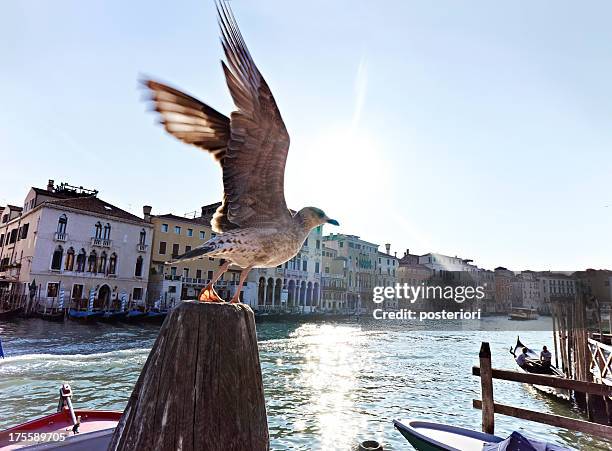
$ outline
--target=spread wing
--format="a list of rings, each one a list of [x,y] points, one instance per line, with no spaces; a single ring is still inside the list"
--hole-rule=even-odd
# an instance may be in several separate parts
[[[225,155],[222,162],[223,170],[224,196],[223,202],[215,214],[212,223],[214,229],[225,230],[233,225],[244,227],[264,224],[273,221],[287,221],[292,219],[284,198],[284,173],[289,144],[289,137],[272,93],[255,64],[248,50],[228,4],[224,2],[217,2],[218,17],[222,35],[221,39],[227,62],[222,64],[228,86],[237,110],[231,113],[230,130],[230,137]]]
[[[284,173],[289,144],[289,136],[271,92],[252,59],[227,3],[218,1],[216,5],[222,37],[221,41],[227,60],[222,65],[230,92],[237,108],[231,115],[230,119],[204,103],[174,88],[152,80],[143,81],[150,90],[155,108],[161,116],[161,121],[166,131],[182,141],[196,146],[211,153],[222,166],[224,192],[223,201],[213,217],[211,224],[214,231],[223,232],[236,228],[264,225],[271,222],[288,221],[292,218],[284,197]]]

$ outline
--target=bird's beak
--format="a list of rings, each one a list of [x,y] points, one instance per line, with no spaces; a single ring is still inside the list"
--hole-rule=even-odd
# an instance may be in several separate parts
[[[339,226],[339,222],[337,220],[333,219],[329,219],[328,218],[327,223],[337,226]]]

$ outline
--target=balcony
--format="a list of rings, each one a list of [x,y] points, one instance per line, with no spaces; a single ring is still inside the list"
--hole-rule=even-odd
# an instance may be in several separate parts
[[[165,280],[176,281],[181,281],[181,276],[178,275],[166,274],[165,273],[164,278]]]
[[[54,235],[54,240],[57,241],[62,242],[66,242],[68,237],[67,233],[65,232],[56,232]]]
[[[112,245],[112,241],[113,240],[100,238],[92,237],[91,240],[91,245],[95,247],[97,247],[110,248]]]
[[[144,244],[137,244],[136,248],[137,250],[137,252],[146,252],[148,247],[148,245]]]

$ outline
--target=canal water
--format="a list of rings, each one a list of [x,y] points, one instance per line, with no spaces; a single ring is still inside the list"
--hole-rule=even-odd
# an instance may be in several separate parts
[[[471,368],[477,361],[481,341],[490,341],[495,367],[512,369],[513,362],[508,350],[516,341],[517,331],[508,331],[506,318],[484,318],[485,331],[461,331],[459,322],[450,332],[448,324],[424,324],[415,329],[393,321],[353,320],[318,322],[265,322],[257,325],[272,450],[347,450],[359,440],[375,439],[385,444],[385,450],[412,449],[391,424],[394,418],[422,418],[476,429],[480,428],[480,412],[472,408],[472,399],[480,397],[479,380],[471,375]],[[28,319],[0,324],[0,334],[7,358],[0,361],[0,430],[56,409],[59,386],[65,381],[73,386],[75,406],[93,409],[123,409],[160,327],[155,325],[54,323]],[[610,450],[612,443],[586,435],[497,415],[496,434],[504,436],[515,430],[579,450]],[[579,413],[563,403],[547,398],[525,385],[497,380],[495,384],[496,401],[534,410],[577,417]],[[523,341],[534,346],[552,345],[550,332],[532,331],[519,333]]]

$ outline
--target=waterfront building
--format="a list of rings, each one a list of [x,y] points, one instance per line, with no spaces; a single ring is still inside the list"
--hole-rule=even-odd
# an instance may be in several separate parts
[[[545,272],[537,272],[536,275],[540,284],[540,290],[542,299],[542,303],[539,309],[541,314],[551,314],[551,302],[558,301],[573,301],[576,297],[576,283],[574,279],[567,274],[559,272],[543,271]]]
[[[419,263],[426,266],[432,270],[432,276],[442,278],[447,277],[447,273],[475,273],[479,271],[479,268],[475,265],[473,265],[471,259],[466,259],[455,256],[453,257],[436,253],[428,253],[419,257]]]
[[[571,275],[575,280],[583,284],[587,290],[588,293],[596,298],[600,304],[612,304],[612,271],[608,270],[604,270],[586,269],[588,270],[575,272]]]
[[[378,251],[377,258],[375,262],[375,285],[381,287],[395,287],[397,280],[397,272],[399,265],[399,260],[396,255],[391,255],[390,244],[385,244],[385,248],[386,252]],[[389,299],[385,298],[384,304],[382,304],[385,309],[398,309],[398,299],[394,297],[395,298]]]
[[[429,284],[433,274],[433,270],[419,262],[419,256],[415,254],[411,254],[408,248],[398,262],[397,281],[402,286],[407,285],[411,287],[425,286]],[[401,308],[410,308],[421,309],[425,307],[422,296],[416,300],[411,306],[399,304]]]
[[[537,274],[533,271],[526,270],[519,273],[513,282],[512,299],[512,307],[522,307],[536,309],[540,312],[544,312],[545,310],[543,305],[544,303],[541,286]]]
[[[313,312],[321,309],[322,261],[323,238],[322,233],[322,225],[311,230],[298,254],[290,260],[275,268],[255,268],[250,272],[244,287],[244,302],[249,304],[255,309],[262,311]]]
[[[338,256],[346,258],[347,262],[347,305],[356,305],[358,309],[372,310],[379,307],[372,302],[373,288],[376,282],[376,264],[378,257],[378,249],[379,245],[360,239],[357,235],[339,234],[331,234],[322,238],[326,246],[336,250]]]
[[[514,272],[502,266],[495,268],[494,272],[495,294],[495,313],[508,313],[512,306],[513,283],[515,282],[515,276]]]
[[[63,292],[66,306],[70,300],[73,305],[83,306],[87,304],[90,291],[94,291],[94,308],[117,308],[123,296],[132,305],[144,305],[147,299],[147,287],[152,227],[142,219],[99,198],[97,191],[72,186],[64,183],[56,187],[51,179],[45,189],[31,188],[24,201],[23,208],[7,206],[2,211],[2,221],[0,225],[0,290],[10,290],[19,285],[32,284],[32,294],[40,305],[56,305]]]
[[[152,215],[152,208],[148,206],[144,207],[144,217],[153,227],[153,239],[149,286],[149,290],[155,298],[160,298],[169,302],[197,298],[199,291],[208,284],[219,267],[223,264],[223,260],[218,258],[206,257],[189,261],[172,262],[180,255],[201,245],[214,236],[210,223],[213,214],[220,203],[203,206],[199,215],[180,216],[172,214]],[[229,299],[233,295],[238,284],[241,269],[233,264],[229,269],[218,281],[215,289],[222,298]]]
[[[356,305],[349,305],[347,299],[347,258],[339,256],[337,250],[329,247],[324,244],[322,254],[322,261],[323,271],[321,275],[322,283],[321,306],[322,310],[329,312],[337,312],[354,311]]]

